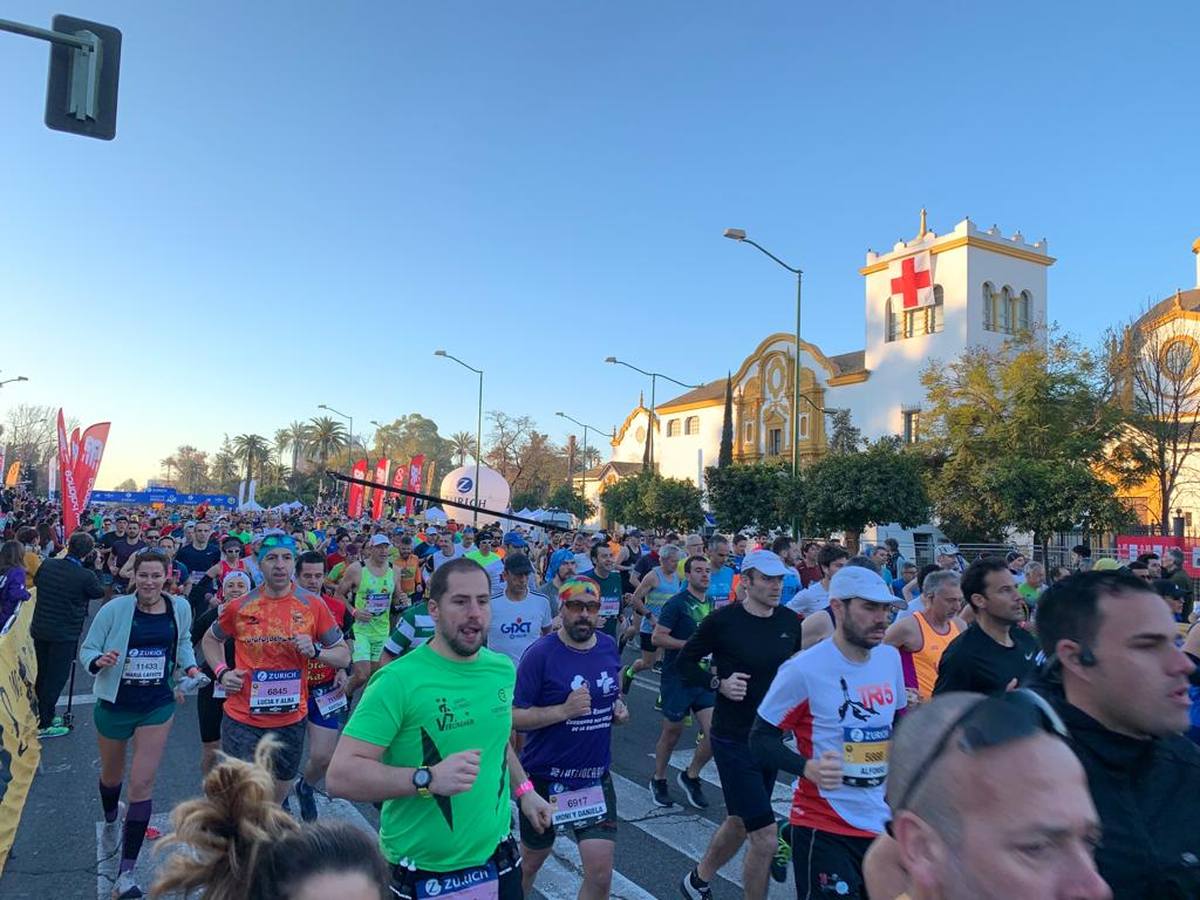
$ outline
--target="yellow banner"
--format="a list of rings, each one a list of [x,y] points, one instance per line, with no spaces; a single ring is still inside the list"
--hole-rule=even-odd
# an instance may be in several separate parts
[[[40,745],[34,697],[34,684],[36,676],[36,658],[30,633],[30,626],[34,605],[34,598],[23,603],[9,631],[0,635],[0,876],[3,871],[14,840],[26,798],[40,759]]]
[[[8,470],[7,476],[5,480],[5,487],[16,487],[19,478],[20,468],[20,461],[16,461],[11,464]]]

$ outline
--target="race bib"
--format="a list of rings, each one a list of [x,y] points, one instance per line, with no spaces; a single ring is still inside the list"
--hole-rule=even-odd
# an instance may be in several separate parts
[[[302,670],[254,670],[250,684],[249,707],[251,714],[266,714],[290,712],[299,708],[301,699],[302,681]]]
[[[390,609],[391,595],[387,593],[369,593],[365,599],[365,610],[373,615],[379,615],[386,612]]]
[[[557,827],[569,824],[578,825],[593,824],[604,819],[607,812],[607,806],[601,783],[597,782],[581,788],[569,790],[562,784],[551,784],[549,802],[552,812],[552,823]]]
[[[600,614],[602,617],[609,618],[617,616],[620,612],[621,600],[621,596],[615,596],[611,597],[601,597],[601,605]]]
[[[891,726],[867,727],[844,727],[843,784],[848,786],[871,787],[883,784],[887,776],[891,733]]]
[[[433,898],[440,900],[496,900],[499,895],[499,887],[497,869],[494,862],[490,862],[485,865],[456,872],[422,879],[416,883],[416,895],[418,899]]]
[[[321,716],[327,717],[347,707],[348,703],[343,686],[313,689],[313,696]]]
[[[144,647],[142,648],[130,648],[127,654],[122,674],[122,682],[129,684],[145,685],[159,683],[166,677],[167,647]]]

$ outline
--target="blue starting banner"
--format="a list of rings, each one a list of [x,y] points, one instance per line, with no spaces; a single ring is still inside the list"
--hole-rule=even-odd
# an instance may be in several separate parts
[[[133,505],[148,505],[152,503],[162,503],[166,505],[178,505],[195,506],[204,503],[215,507],[236,508],[237,500],[234,496],[215,494],[189,494],[181,493],[169,488],[153,488],[147,491],[135,492],[105,491],[93,491],[89,497],[89,503],[111,503]]]

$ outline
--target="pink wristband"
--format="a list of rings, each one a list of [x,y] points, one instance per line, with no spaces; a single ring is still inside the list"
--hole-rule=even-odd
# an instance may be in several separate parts
[[[228,670],[228,665],[222,662],[214,669],[214,681],[218,682],[223,672]]]
[[[534,790],[532,782],[528,779],[527,779],[517,786],[515,793],[515,798],[518,800],[526,794]]]

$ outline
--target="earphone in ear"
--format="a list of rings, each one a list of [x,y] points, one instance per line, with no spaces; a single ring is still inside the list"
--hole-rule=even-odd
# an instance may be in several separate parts
[[[1091,649],[1085,645],[1081,649],[1079,653],[1079,664],[1084,667],[1092,667],[1096,665],[1097,661]]]

